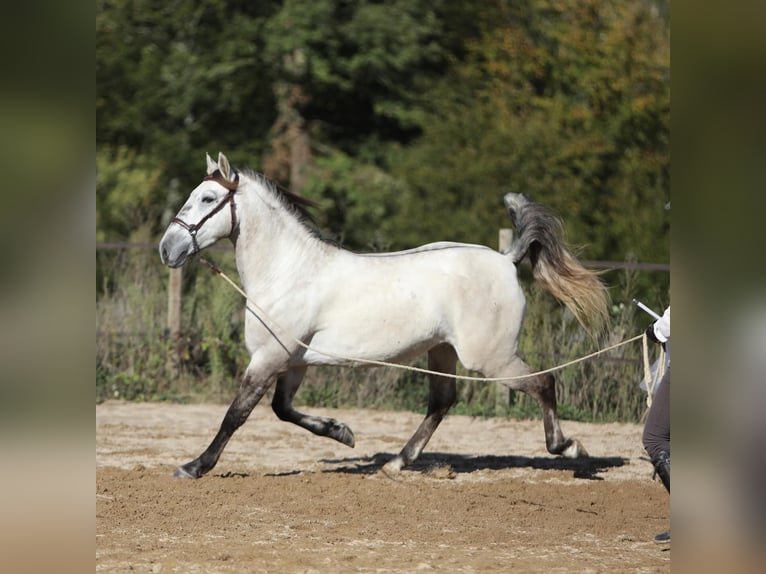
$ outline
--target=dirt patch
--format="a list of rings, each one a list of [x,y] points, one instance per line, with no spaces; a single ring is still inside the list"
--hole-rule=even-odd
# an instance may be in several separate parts
[[[411,413],[352,410],[311,409],[349,424],[356,434],[354,450],[276,419],[270,409],[259,406],[229,444],[216,469],[197,481],[172,478],[173,468],[196,457],[213,438],[227,407],[218,405],[139,404],[108,402],[96,407],[96,570],[127,572],[298,572],[307,573],[448,571],[453,572],[670,572],[670,550],[653,544],[652,536],[669,525],[669,498],[659,483],[651,480],[651,465],[643,459],[639,425],[563,423],[564,432],[581,440],[592,457],[573,462],[546,453],[541,422],[447,416],[417,463],[394,481],[379,472],[382,465],[399,451],[423,417]]]

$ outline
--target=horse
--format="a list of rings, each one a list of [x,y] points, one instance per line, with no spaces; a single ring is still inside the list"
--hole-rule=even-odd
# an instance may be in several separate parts
[[[207,174],[169,224],[159,244],[160,261],[172,268],[180,267],[194,255],[225,237],[234,244],[237,269],[244,293],[269,319],[246,312],[245,343],[251,357],[239,389],[211,443],[197,458],[177,468],[176,477],[199,478],[214,468],[229,440],[276,381],[271,407],[278,418],[353,448],[355,435],[343,421],[299,412],[292,403],[308,367],[316,365],[364,366],[364,361],[405,362],[427,352],[429,376],[429,397],[426,416],[401,451],[380,469],[392,477],[417,459],[451,406],[456,402],[456,362],[489,378],[510,378],[508,386],[534,397],[541,406],[546,447],[550,454],[573,458],[589,456],[578,439],[564,437],[557,414],[555,383],[552,374],[537,374],[516,354],[525,308],[525,297],[517,277],[517,267],[526,255],[531,261],[534,279],[568,307],[583,327],[596,332],[608,321],[606,289],[595,271],[586,270],[571,254],[561,238],[562,222],[553,212],[522,194],[507,193],[503,199],[517,233],[505,254],[485,246],[443,241],[403,251],[383,253],[355,253],[323,238],[307,219],[307,200],[289,192],[253,170],[234,170],[221,152],[217,162],[206,154]]]

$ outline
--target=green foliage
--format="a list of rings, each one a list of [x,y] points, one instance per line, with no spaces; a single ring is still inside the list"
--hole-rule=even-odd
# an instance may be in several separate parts
[[[190,274],[184,296],[182,314],[185,319],[184,329],[191,344],[185,363],[203,379],[210,397],[220,401],[227,401],[236,390],[249,362],[249,357],[243,341],[244,321],[243,302],[241,296],[235,291],[222,284],[220,278],[204,267],[199,267]],[[232,253],[216,256],[216,261],[230,276],[236,276]],[[190,360],[195,355],[194,363]]]
[[[133,250],[102,253],[98,259],[102,279],[109,284],[97,290],[96,310],[97,314],[96,389],[97,400],[116,398],[132,400],[206,400],[227,401],[233,394],[249,361],[242,339],[244,320],[242,303],[236,291],[221,288],[220,280],[204,268],[188,264],[184,271],[184,288],[181,333],[177,340],[170,339],[167,330],[167,269],[157,264],[157,256],[154,251]],[[221,264],[228,272],[232,272],[233,256],[229,253],[220,255]]]
[[[317,158],[303,193],[319,204],[320,223],[330,236],[340,244],[369,251],[383,251],[388,249],[394,240],[387,231],[386,224],[395,212],[403,186],[401,181],[392,177],[383,170],[370,163],[361,163],[343,152],[334,151]]]
[[[570,240],[588,246],[588,258],[601,259],[668,260],[668,215],[663,209],[669,194],[669,58],[667,30],[648,4],[623,1],[561,4],[540,0],[517,8],[498,6],[498,19],[480,38],[468,43],[468,55],[424,97],[430,111],[423,121],[423,136],[412,146],[391,151],[392,172],[412,186],[401,211],[430,215],[412,220],[400,217],[399,242],[409,246],[417,239],[443,237],[445,228],[457,239],[491,243],[504,218],[497,197],[507,191],[527,193],[563,215]]]
[[[416,373],[399,369],[378,367],[362,368],[332,367],[316,367],[308,370],[305,379],[296,398],[296,404],[336,408],[341,407],[405,410],[425,412],[428,400],[428,389],[421,376]],[[426,357],[421,357],[411,363],[415,367],[426,368]]]
[[[146,216],[156,231],[200,177],[203,152],[225,150],[234,163],[257,168],[269,147],[279,113],[299,114],[312,136],[311,194],[328,204],[326,227],[352,249],[383,245],[399,249],[434,240],[448,239],[495,245],[496,228],[509,225],[499,198],[507,191],[525,192],[563,214],[570,240],[587,247],[587,259],[667,261],[669,216],[662,208],[669,198],[669,37],[665,2],[528,0],[524,2],[415,3],[403,0],[387,4],[370,0],[237,3],[218,1],[161,3],[149,0],[119,0],[97,5],[97,143],[101,154],[145,171],[158,191],[151,197],[157,208]],[[99,236],[123,235],[134,223],[104,218]],[[279,97],[288,99],[288,110],[278,111]],[[113,190],[107,187],[99,195],[104,200]]]
[[[267,68],[262,58],[265,19],[275,8],[277,3],[267,1],[236,3],[223,0],[179,0],[172,2],[152,0],[113,0],[98,3],[96,16],[97,126],[97,145],[126,146],[163,163],[167,170],[166,181],[179,177],[185,186],[198,179],[204,165],[204,152],[228,151],[230,159],[246,158],[257,162],[265,144],[265,136],[274,118],[273,100]]]
[[[166,364],[172,344],[165,335],[165,318],[167,300],[161,276],[157,271],[147,273],[146,269],[153,269],[149,262],[157,257],[154,253],[142,251],[123,251],[98,260],[101,267],[101,276],[111,280],[111,285],[103,288],[96,299],[97,331],[96,344],[97,400],[116,398],[149,400],[167,396],[170,386]]]
[[[97,198],[96,225],[96,241],[103,241],[107,239],[134,239],[137,230],[143,228],[147,222],[157,222],[160,208],[162,204],[160,199],[162,166],[124,146],[113,149],[104,146],[97,150],[96,157],[97,176],[96,183]]]
[[[354,149],[364,137],[377,136],[407,138],[407,128],[412,127],[407,104],[411,94],[445,68],[449,54],[455,43],[445,30],[446,1],[423,3],[400,0],[385,3],[372,0],[355,0],[340,2],[332,0],[287,0],[270,20],[266,29],[266,59],[271,63],[273,76],[277,82],[299,87],[305,97],[297,106],[305,118],[317,121],[329,139],[346,151]]]

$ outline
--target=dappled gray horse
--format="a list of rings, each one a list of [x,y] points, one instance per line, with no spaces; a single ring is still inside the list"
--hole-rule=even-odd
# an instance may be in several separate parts
[[[583,326],[598,330],[607,319],[607,292],[594,272],[584,269],[568,252],[559,238],[561,222],[545,208],[520,194],[506,194],[505,203],[516,228],[516,237],[505,255],[484,246],[447,242],[433,243],[406,251],[374,254],[355,254],[323,240],[306,224],[302,212],[305,202],[252,171],[235,172],[221,153],[216,163],[207,155],[207,176],[193,191],[164,234],[159,246],[162,262],[171,267],[181,267],[189,257],[227,236],[235,246],[237,270],[248,298],[266,313],[263,317],[246,313],[245,340],[251,357],[239,390],[212,442],[199,457],[177,469],[176,476],[198,478],[213,469],[229,439],[276,380],[272,406],[277,417],[352,447],[355,439],[351,429],[335,419],[301,413],[293,407],[293,400],[309,365],[359,365],[363,361],[404,362],[427,351],[429,369],[443,375],[429,375],[430,393],[426,417],[398,455],[382,467],[389,476],[416,460],[456,398],[456,363],[491,378],[520,376],[533,372],[516,354],[526,300],[517,279],[517,264],[528,254],[536,280],[567,305]],[[547,374],[512,380],[507,384],[536,398],[542,409],[547,451],[568,457],[588,456],[579,441],[563,436],[556,410],[554,376]]]

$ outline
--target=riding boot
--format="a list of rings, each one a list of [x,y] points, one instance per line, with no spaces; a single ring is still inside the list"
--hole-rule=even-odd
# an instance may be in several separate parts
[[[670,455],[664,451],[660,451],[652,461],[656,472],[669,494],[670,492]]]
[[[667,490],[670,494],[670,455],[662,450],[655,458],[653,462],[656,473]],[[655,536],[654,541],[661,544],[668,543],[670,542],[670,529]]]

